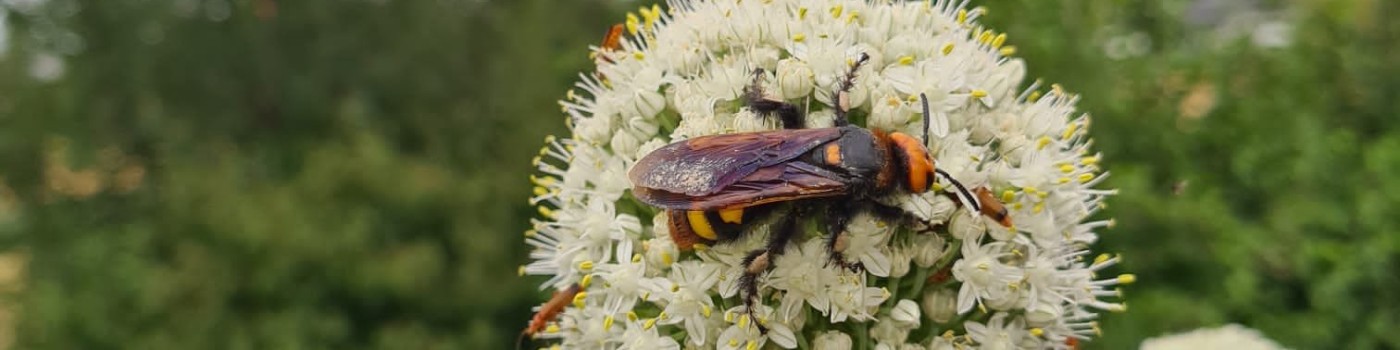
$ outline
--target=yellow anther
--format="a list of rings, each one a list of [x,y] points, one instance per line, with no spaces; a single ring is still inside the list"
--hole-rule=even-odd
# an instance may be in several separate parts
[[[659,18],[661,13],[659,5],[654,5],[649,9],[642,7],[639,11],[642,15],[644,19],[644,23],[646,28],[651,28],[654,24]]]
[[[954,338],[955,334],[953,330],[947,330],[940,336],[942,337],[950,340]]]
[[[1057,184],[1066,184],[1072,181],[1071,180],[1071,179],[1067,177],[1058,177],[1056,181]]]
[[[1037,328],[1032,328],[1029,330],[1031,335],[1036,337],[1040,337],[1044,335],[1044,331],[1042,328],[1036,327]]]
[[[664,311],[660,311],[662,312],[658,313],[657,319],[661,319],[664,320],[669,318],[669,314],[668,314]]]
[[[578,269],[581,271],[590,271],[595,267],[595,263],[592,261],[585,260],[587,261],[580,262],[578,265]]]
[[[749,324],[750,320],[750,317],[739,317],[737,324],[741,329],[748,329]]]
[[[645,321],[644,321],[642,325],[644,330],[649,330],[654,327],[657,322],[657,318],[652,318]]]
[[[1037,214],[1042,213],[1045,207],[1044,202],[1039,202],[1034,205],[1032,209],[1033,213]]]
[[[1078,129],[1079,125],[1078,123],[1072,123],[1068,125],[1068,126],[1062,134],[1061,139],[1067,140],[1073,136]]]
[[[1106,227],[1111,229],[1116,227],[1116,219],[1109,219],[1109,221]]]
[[[808,12],[808,8],[804,7],[800,7],[797,11],[797,16],[799,20],[805,19],[805,15],[806,16]]]
[[[586,289],[591,283],[594,277],[594,274],[586,274],[580,279],[579,286]]]
[[[988,96],[988,92],[986,90],[980,89],[975,89],[971,90],[970,95],[974,98],[982,98]]]
[[[697,243],[692,246],[693,250],[697,252],[701,252],[705,251],[709,249],[709,246],[705,244],[701,243]]]
[[[557,324],[550,324],[546,327],[545,331],[548,333],[556,333],[560,332],[560,329]]]
[[[518,272],[517,270],[518,276],[524,276],[526,271],[525,266],[521,265],[522,266],[518,266]]]
[[[758,343],[754,340],[749,340],[745,346],[746,350],[757,350],[758,348]]]
[[[638,32],[640,28],[640,21],[638,17],[633,13],[628,12],[626,15],[625,26],[629,34],[635,36]]]
[[[1013,201],[1014,200],[1015,192],[1011,190],[1004,190],[1001,195],[1001,201],[1005,203],[1008,203]]]
[[[542,161],[542,157],[538,155],[537,155],[532,158],[531,162],[532,166],[538,166],[540,165]]]
[[[542,186],[548,186],[552,185],[558,181],[554,178],[548,176],[540,177],[534,175],[530,175],[530,179],[534,184]]]
[[[1101,264],[1112,258],[1112,256],[1106,253],[1097,256],[1094,260],[1093,264],[1098,265],[1096,264]]]
[[[673,293],[678,292],[680,288],[681,287],[677,284],[673,283],[672,285],[671,283],[669,290]]]
[[[942,184],[938,183],[933,183],[931,187],[932,190],[936,192],[941,191],[943,191],[945,188]]]
[[[628,311],[626,315],[629,321],[637,321],[639,318],[635,311]]]
[[[914,62],[914,58],[915,57],[906,55],[907,56],[901,56],[897,62],[901,65],[910,65]]]
[[[1024,207],[1022,203],[1018,202],[1014,203],[1013,202],[1012,206],[1014,210],[1020,210]]]
[[[726,311],[723,316],[723,320],[726,322],[734,322],[734,320],[735,314],[731,312]]]
[[[633,53],[634,58],[639,61],[643,60],[645,59],[645,55],[642,51],[638,51]]]
[[[839,18],[843,12],[844,9],[842,5],[838,5],[833,7],[832,7],[829,11],[833,19],[834,18]]]
[[[701,310],[704,317],[708,318],[710,317],[712,313],[712,309],[710,306],[706,305],[702,305]]]
[[[1082,183],[1086,183],[1094,179],[1094,174],[1090,173],[1085,173],[1078,176],[1078,180]]]
[[[946,43],[941,49],[941,53],[946,56],[950,54],[954,48],[954,44],[952,43]]]
[[[575,295],[571,303],[577,308],[583,308],[586,299],[588,294],[586,291],[581,291]]]
[[[1002,47],[1007,39],[1007,35],[1005,33],[1001,33],[993,38],[991,43],[993,48],[998,48]]]
[[[792,40],[796,42],[803,42],[805,39],[806,35],[802,33],[799,33],[792,35]]]
[[[538,206],[540,207],[537,207],[538,212],[543,216],[547,218],[551,218],[551,219],[555,217],[554,212],[553,210],[547,207],[543,206]]]
[[[610,330],[610,329],[614,323],[614,317],[610,315],[604,317],[603,324],[603,328],[605,331]]]
[[[1010,56],[1014,55],[1017,51],[1016,47],[1014,46],[1005,46],[1001,48],[1000,47],[999,54],[1002,56]]]
[[[673,264],[674,260],[674,257],[668,252],[664,252],[662,253],[661,254],[661,259],[664,265],[669,265]]]
[[[1047,136],[1043,136],[1037,140],[1037,149],[1040,150],[1044,149],[1047,146],[1052,142],[1051,138]]]
[[[544,187],[538,186],[537,186],[533,188],[533,192],[535,196],[542,196],[549,193],[549,190]]]
[[[849,24],[849,23],[853,23],[859,19],[859,15],[857,12],[851,11],[846,17],[845,22]]]
[[[977,41],[983,44],[990,44],[993,38],[993,33],[989,30],[983,31],[977,36]]]
[[[1036,187],[1032,186],[1027,186],[1022,188],[1023,193],[1032,194],[1039,192],[1039,191]]]
[[[739,345],[739,340],[737,339],[730,339],[728,343],[729,347],[733,348],[737,348]]]
[[[957,24],[965,24],[967,21],[968,17],[968,13],[966,9],[959,9],[957,13],[956,20]]]
[[[632,263],[639,263],[641,262],[643,257],[642,256],[641,254],[634,254],[631,259]]]
[[[1034,91],[1028,96],[1028,100],[1031,102],[1035,102],[1039,100],[1042,95],[1043,94],[1039,91]]]
[[[1060,171],[1064,173],[1071,173],[1076,169],[1073,165],[1067,164],[1065,164],[1060,166]]]
[[[1092,157],[1085,157],[1080,160],[1081,165],[1093,165],[1098,163],[1099,162],[1099,158],[1095,156],[1090,156]]]
[[[1136,276],[1133,274],[1122,274],[1117,277],[1117,282],[1120,284],[1133,284],[1136,280]]]
[[[538,233],[538,231],[533,229],[529,229],[529,230],[524,231],[524,236],[528,238],[536,236]]]

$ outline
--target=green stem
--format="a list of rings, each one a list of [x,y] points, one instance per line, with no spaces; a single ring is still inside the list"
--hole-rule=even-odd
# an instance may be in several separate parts
[[[809,345],[807,340],[803,333],[807,332],[799,332],[796,336],[799,349],[809,349]]]
[[[899,289],[900,282],[902,277],[894,277],[890,279],[889,287],[890,297],[886,302],[884,306],[882,306],[881,311],[887,311],[893,308],[897,301],[900,288]]]
[[[914,294],[917,299],[923,296],[923,287],[928,277],[928,268],[918,267],[910,273],[915,277],[913,285],[910,289]]]
[[[855,349],[860,350],[865,350],[870,348],[867,325],[863,322],[851,322],[852,333],[856,336]]]

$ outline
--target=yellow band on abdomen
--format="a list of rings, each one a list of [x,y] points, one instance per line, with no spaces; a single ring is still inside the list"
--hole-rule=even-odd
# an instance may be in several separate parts
[[[712,241],[717,239],[717,235],[713,227],[707,219],[704,211],[687,211],[687,217],[690,223],[692,230],[699,236]]]

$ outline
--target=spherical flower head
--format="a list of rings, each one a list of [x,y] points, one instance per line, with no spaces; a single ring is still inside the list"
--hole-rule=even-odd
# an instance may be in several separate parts
[[[1077,97],[1057,85],[1025,84],[1026,67],[1005,35],[976,23],[988,11],[952,1],[766,0],[671,1],[668,7],[647,6],[625,16],[621,37],[593,48],[597,70],[583,74],[561,104],[573,133],[567,138],[550,138],[534,163],[540,173],[530,176],[536,187],[530,202],[541,212],[525,239],[534,249],[521,273],[548,277],[541,289],[578,290],[525,335],[569,348],[925,348],[1058,348],[1099,335],[1098,312],[1126,310],[1116,286],[1134,281],[1134,275],[1104,276],[1120,257],[1090,253],[1098,232],[1114,222],[1095,217],[1113,191],[1098,187],[1106,175],[1088,137],[1089,117],[1075,112]],[[777,130],[786,123],[753,107],[756,100],[787,104],[806,128],[833,128],[840,114],[857,127],[918,137],[940,173],[925,193],[903,189],[852,199],[846,226],[833,229],[825,225],[832,211],[814,210],[777,214],[796,217],[793,238],[776,250],[768,250],[766,238],[779,231],[777,220],[743,220],[739,237],[704,238],[692,232],[683,211],[678,217],[638,200],[627,175],[639,160],[674,142],[712,135]]]

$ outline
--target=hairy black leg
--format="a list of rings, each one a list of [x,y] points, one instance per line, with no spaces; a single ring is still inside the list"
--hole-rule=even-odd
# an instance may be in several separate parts
[[[777,115],[784,129],[800,129],[805,127],[804,117],[796,105],[782,101],[771,100],[764,97],[761,85],[761,78],[763,77],[764,69],[754,69],[754,75],[752,83],[746,89],[744,96],[745,102],[748,107],[760,115],[766,118],[770,118],[773,114]]]
[[[851,217],[857,208],[848,202],[834,203],[829,207],[827,215],[827,229],[828,233],[826,243],[828,254],[828,266],[835,265],[856,272],[863,271],[863,265],[858,262],[851,263],[845,259],[844,252],[848,246],[849,238],[846,228]]]
[[[752,251],[748,253],[742,262],[745,267],[744,274],[740,277],[739,284],[748,317],[761,333],[766,333],[766,329],[758,319],[755,312],[759,297],[757,281],[758,277],[770,267],[772,260],[783,254],[791,239],[796,237],[798,229],[797,221],[800,216],[797,211],[782,220],[770,233],[765,248]]]
[[[846,115],[850,108],[849,96],[849,92],[853,87],[857,72],[861,66],[867,62],[870,58],[868,54],[861,53],[857,60],[851,67],[832,96],[836,103],[835,116],[835,126],[843,126],[850,123]]]

